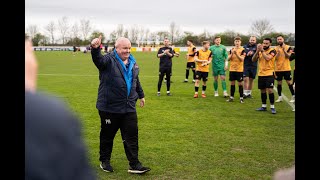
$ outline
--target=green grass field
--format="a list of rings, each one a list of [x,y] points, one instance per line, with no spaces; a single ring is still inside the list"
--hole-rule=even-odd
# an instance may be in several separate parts
[[[207,98],[193,99],[194,86],[191,82],[192,72],[190,71],[189,83],[183,83],[186,63],[183,51],[180,57],[174,58],[171,91],[173,96],[169,97],[165,95],[166,87],[164,83],[161,90],[162,96],[156,97],[159,61],[156,57],[156,52],[137,52],[133,53],[140,67],[140,80],[146,96],[146,105],[143,109],[137,106],[139,133],[139,159],[146,166],[151,167],[151,171],[143,175],[132,175],[127,172],[128,164],[119,132],[117,133],[114,144],[111,162],[115,172],[110,174],[100,170],[99,163],[99,141],[100,121],[98,112],[95,106],[98,86],[98,71],[92,62],[90,54],[79,53],[74,57],[71,52],[36,52],[39,63],[38,90],[48,92],[66,102],[75,113],[80,117],[83,129],[83,136],[88,148],[90,161],[99,179],[271,179],[276,170],[289,167],[295,164],[295,114],[290,106],[285,102],[275,104],[277,115],[271,114],[268,101],[268,112],[258,112],[254,110],[261,106],[260,93],[257,87],[257,79],[255,82],[253,92],[253,99],[245,99],[245,104],[240,104],[239,99],[238,87],[236,85],[235,102],[229,103],[222,95],[221,83],[219,81],[219,89],[220,97],[213,97],[213,78],[210,73],[207,88]],[[287,84],[283,81],[283,93],[290,99],[291,97]],[[230,86],[227,80],[227,87],[229,92]],[[278,96],[275,92],[276,100]]]

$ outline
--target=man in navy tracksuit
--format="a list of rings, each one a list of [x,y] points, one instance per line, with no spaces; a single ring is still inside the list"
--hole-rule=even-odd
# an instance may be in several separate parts
[[[253,62],[252,59],[252,58],[255,53],[257,49],[256,38],[255,36],[251,36],[249,40],[249,43],[243,46],[243,47],[245,50],[246,55],[244,59],[244,70],[243,74],[244,84],[244,90],[243,95],[244,93],[244,98],[252,98],[251,93],[252,95],[252,92],[253,82],[256,76],[257,68],[257,62]]]
[[[99,160],[101,161],[100,167],[107,172],[113,172],[113,168],[110,164],[110,160],[112,151],[114,138],[119,128],[120,128],[121,134],[126,155],[129,162],[129,167],[128,172],[130,173],[143,174],[151,169],[142,165],[138,158],[138,131],[136,107],[135,108],[137,99],[140,99],[140,107],[143,107],[145,103],[143,88],[141,87],[138,75],[139,73],[139,68],[134,58],[130,53],[131,45],[130,41],[126,38],[122,37],[117,40],[113,51],[102,56],[99,46],[101,43],[101,36],[92,40],[91,44],[92,48],[91,53],[93,62],[98,69],[100,82],[98,92],[96,107],[98,109],[101,121],[100,140],[100,156]]]

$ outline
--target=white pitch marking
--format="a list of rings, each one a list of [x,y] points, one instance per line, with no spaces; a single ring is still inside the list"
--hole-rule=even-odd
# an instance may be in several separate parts
[[[294,109],[295,109],[295,104],[294,103],[290,103],[288,98],[282,93],[281,94],[283,98],[287,103],[288,104]],[[279,92],[276,90],[278,89],[274,87],[273,89],[277,92]]]

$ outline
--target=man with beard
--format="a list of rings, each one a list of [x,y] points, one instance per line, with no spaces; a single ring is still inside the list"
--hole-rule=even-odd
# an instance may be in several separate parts
[[[288,45],[284,43],[284,39],[282,35],[278,35],[277,38],[277,42],[278,46],[275,47],[276,52],[277,50],[277,54],[275,57],[275,70],[276,78],[277,82],[278,98],[275,102],[281,102],[283,101],[282,96],[282,79],[285,79],[289,87],[292,97],[293,98],[289,101],[293,103],[295,100],[295,93],[293,88],[293,84],[291,81],[292,77],[291,72],[290,56],[292,52],[292,48]]]
[[[256,76],[257,68],[257,62],[253,62],[252,59],[252,58],[255,53],[257,49],[256,41],[256,37],[255,36],[251,36],[249,40],[249,43],[243,46],[243,47],[245,50],[246,55],[244,59],[244,70],[243,74],[244,86],[244,98],[252,98],[251,94],[252,92],[253,83]]]
[[[276,51],[275,49],[270,47],[272,42],[273,41],[269,38],[265,38],[262,45],[260,44],[257,45],[257,50],[252,59],[253,62],[259,61],[258,84],[258,90],[259,88],[261,93],[262,107],[261,107],[255,110],[260,111],[266,111],[267,109],[267,103],[266,105],[267,97],[267,92],[269,95],[271,113],[276,115],[276,110],[274,104],[274,95],[273,91],[274,83],[274,63],[275,59]]]

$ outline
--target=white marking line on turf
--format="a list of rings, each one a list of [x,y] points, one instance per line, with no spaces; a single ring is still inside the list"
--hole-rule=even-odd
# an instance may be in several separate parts
[[[290,103],[288,98],[282,93],[281,94],[283,98],[287,103],[288,104],[294,109],[295,109],[295,104],[294,103]],[[273,89],[277,92],[279,92],[276,90],[278,89],[274,87]]]
[[[37,74],[40,76],[99,76],[97,75],[87,75],[73,74]]]
[[[97,75],[88,75],[82,74],[84,75],[78,74],[37,74],[40,76],[99,76]],[[155,78],[153,77],[160,77],[158,76],[147,76],[139,75],[140,78],[149,77]],[[183,76],[173,76],[176,77],[185,77]]]

